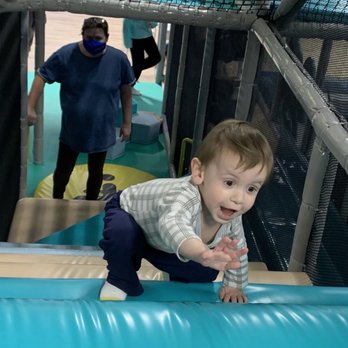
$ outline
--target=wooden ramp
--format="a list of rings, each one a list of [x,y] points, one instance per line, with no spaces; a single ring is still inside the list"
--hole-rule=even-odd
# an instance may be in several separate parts
[[[15,244],[10,253],[6,247],[0,248],[0,277],[63,278],[105,278],[107,274],[106,264],[102,257],[102,251],[97,247],[87,249],[82,246],[78,248],[56,245],[51,248],[39,244],[35,247],[27,247]],[[57,231],[62,230],[98,214],[104,210],[105,201],[97,201],[71,200],[36,198],[24,198],[18,201],[10,231],[8,242],[15,243],[32,243]],[[278,272],[268,271],[265,263],[249,262],[249,283],[296,285],[313,285],[305,272]],[[145,260],[139,272],[139,278],[145,280],[168,280],[167,275],[157,269]],[[220,274],[216,281],[222,281],[222,274]]]

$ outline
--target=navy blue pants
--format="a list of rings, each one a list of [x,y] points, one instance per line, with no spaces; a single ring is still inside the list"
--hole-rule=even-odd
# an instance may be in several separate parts
[[[119,206],[119,199],[120,191],[114,195],[114,197],[106,204],[105,211],[103,239],[98,243],[104,252],[104,258],[107,262],[109,271],[107,281],[111,284],[121,289],[131,296],[137,296],[143,293],[143,288],[136,273],[139,269],[143,258],[147,260],[160,270],[168,273],[170,280],[184,282],[211,282],[217,278],[218,271],[201,265],[193,261],[183,262],[174,254],[167,253],[156,249],[150,246],[145,239],[144,233],[140,226],[135,222],[134,218]]]

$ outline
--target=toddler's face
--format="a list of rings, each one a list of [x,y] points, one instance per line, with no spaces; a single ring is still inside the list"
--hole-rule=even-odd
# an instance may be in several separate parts
[[[237,168],[239,163],[239,156],[231,152],[223,152],[219,158],[207,166],[202,168],[202,182],[199,186],[204,206],[203,214],[210,214],[207,217],[220,224],[226,223],[248,211],[253,205],[259,191],[266,179],[266,168],[261,169],[261,164],[249,169],[241,168]]]

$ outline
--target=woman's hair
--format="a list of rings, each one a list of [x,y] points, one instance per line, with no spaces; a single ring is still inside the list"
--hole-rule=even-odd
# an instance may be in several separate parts
[[[89,17],[84,20],[82,28],[82,35],[84,34],[85,30],[90,29],[96,28],[100,28],[103,29],[105,36],[108,36],[109,34],[108,29],[108,25],[107,21],[103,18],[97,17]]]
[[[265,136],[257,129],[247,122],[231,119],[218,123],[207,135],[203,140],[196,154],[196,156],[204,167],[218,158],[223,152],[230,151],[240,156],[240,158],[238,166],[247,169],[249,169],[261,164],[261,169],[266,168],[267,174],[267,178],[270,176],[273,169],[273,155],[272,150]]]

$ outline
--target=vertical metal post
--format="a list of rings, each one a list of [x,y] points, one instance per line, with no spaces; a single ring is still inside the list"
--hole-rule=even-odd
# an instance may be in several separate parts
[[[165,58],[166,46],[167,28],[167,24],[165,23],[160,23],[159,28],[158,41],[159,49],[161,56],[161,61],[157,64],[156,69],[156,73],[155,82],[160,85],[163,83],[164,79],[164,74]]]
[[[162,114],[165,114],[165,112],[167,104],[168,93],[170,77],[170,73],[171,69],[170,69],[172,62],[173,50],[173,46],[175,31],[175,25],[171,25],[170,30],[170,34],[168,46],[167,55],[167,66],[166,71],[169,73],[166,73],[165,78],[162,107]]]
[[[201,71],[197,102],[197,107],[196,111],[194,128],[193,133],[193,141],[191,151],[191,158],[195,154],[200,143],[203,137],[204,128],[206,116],[207,101],[208,99],[212,64],[214,56],[214,48],[216,31],[215,29],[207,28],[206,31],[206,37]]]
[[[26,197],[27,179],[27,166],[28,144],[28,140],[29,130],[27,120],[27,92],[28,94],[27,85],[28,81],[27,76],[28,47],[28,37],[29,15],[28,11],[23,11],[21,14],[21,29],[20,60],[21,98],[21,103],[20,126],[21,138],[20,151],[21,155],[20,164],[21,162],[20,172],[19,198]]]
[[[247,44],[246,51],[243,64],[241,80],[238,95],[236,109],[235,114],[235,118],[239,120],[247,120],[248,115],[251,103],[253,89],[255,78],[257,71],[258,64],[260,52],[260,42],[256,37],[253,32],[249,31]]]
[[[316,139],[313,145],[313,148],[307,172],[302,196],[302,200],[297,221],[292,247],[289,264],[288,271],[303,271],[308,243],[314,221],[315,215],[318,209],[321,190],[323,185],[323,183],[329,160],[329,152],[325,145],[317,139]]]
[[[188,40],[190,28],[188,25],[185,25],[183,31],[181,49],[179,63],[178,75],[177,82],[175,97],[175,104],[174,108],[173,117],[171,137],[170,162],[170,163],[174,163],[174,157],[177,139],[177,135],[181,102],[182,94],[184,79],[186,64],[187,49],[188,45]]]
[[[37,11],[34,13],[35,19],[35,74],[39,67],[43,64],[44,60],[45,50],[45,24],[46,20],[44,11]],[[34,164],[43,164],[43,135],[44,133],[43,128],[44,119],[43,121],[44,99],[44,94],[39,98],[36,109],[38,117],[37,122],[34,127]]]

